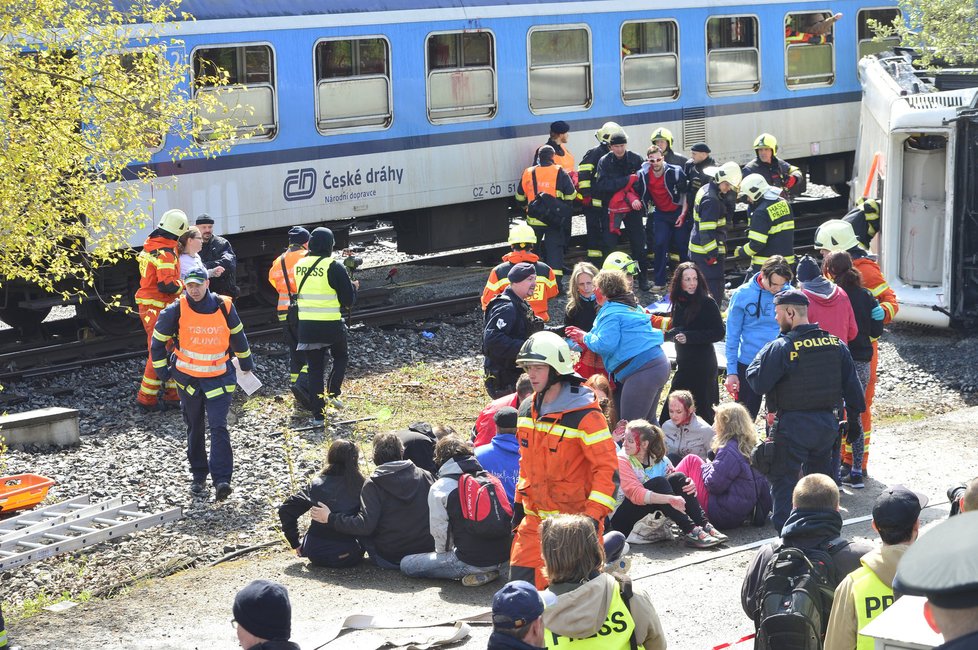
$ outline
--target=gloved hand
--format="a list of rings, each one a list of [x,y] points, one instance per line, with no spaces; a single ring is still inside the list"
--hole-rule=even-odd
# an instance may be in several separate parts
[[[743,246],[737,246],[734,251],[733,256],[735,258],[747,257]]]
[[[514,512],[511,525],[512,525],[512,530],[515,532],[519,526],[525,515],[524,508],[522,502],[517,502],[513,504],[513,510]]]
[[[798,182],[798,178],[792,174],[787,179],[785,183],[785,189],[791,189]]]
[[[718,258],[715,256],[710,256],[712,257],[708,257],[706,261],[707,265],[714,265],[718,263]]]
[[[565,329],[565,336],[573,341],[579,345],[584,346],[584,338],[585,332],[574,326],[567,326]]]
[[[878,304],[877,304],[871,312],[871,316],[873,320],[877,320],[880,321],[884,320],[885,316],[885,312],[883,308]]]
[[[581,201],[582,205],[586,207],[590,207],[592,204],[592,197],[590,196],[581,196]]]

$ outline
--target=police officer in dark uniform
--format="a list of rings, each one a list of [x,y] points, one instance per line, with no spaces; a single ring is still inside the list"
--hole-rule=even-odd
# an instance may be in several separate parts
[[[966,512],[942,522],[926,534],[921,536],[907,549],[898,566],[893,582],[893,590],[902,594],[927,597],[924,609],[925,616],[943,634],[945,642],[933,650],[973,650],[978,647],[978,537],[978,512]]]
[[[606,257],[613,249],[609,228],[607,208],[601,198],[593,193],[593,183],[597,164],[603,156],[610,151],[608,141],[613,130],[620,128],[615,122],[607,122],[594,134],[599,144],[585,153],[578,166],[578,194],[582,203],[586,226],[587,240],[587,258],[598,267],[598,262]]]
[[[850,422],[857,422],[865,406],[863,392],[848,348],[836,337],[808,321],[808,298],[800,290],[790,289],[779,293],[774,297],[775,313],[782,335],[764,346],[747,369],[747,380],[755,392],[767,397],[768,418],[775,451],[773,464],[769,472],[773,502],[772,521],[779,531],[790,514],[792,492],[798,480],[800,468],[806,473],[836,474],[831,466],[834,444],[839,434],[839,424],[835,409],[843,398]]]
[[[229,242],[224,238],[213,233],[215,220],[207,214],[202,214],[194,221],[201,233],[202,248],[199,254],[207,270],[216,269],[210,279],[210,289],[215,293],[235,298],[240,295],[240,291],[236,284],[235,278],[237,261],[236,256]]]
[[[509,285],[503,292],[492,299],[487,307],[483,337],[484,367],[484,381],[488,394],[495,399],[515,392],[515,385],[522,371],[516,366],[516,358],[523,344],[530,335],[543,329],[543,321],[535,316],[526,299],[533,294],[537,279],[536,270],[533,264],[522,262],[513,266],[508,273]]]
[[[643,157],[627,149],[628,138],[624,130],[620,127],[611,130],[608,139],[610,152],[600,159],[596,168],[593,186],[593,195],[601,200],[606,206],[612,197],[629,183],[631,176],[639,170],[645,161]],[[643,210],[633,210],[624,216],[624,225],[630,244],[630,256],[639,263],[640,271],[638,278],[640,290],[646,291],[650,289],[647,273],[649,269],[649,262],[646,256],[646,236],[643,221]]]

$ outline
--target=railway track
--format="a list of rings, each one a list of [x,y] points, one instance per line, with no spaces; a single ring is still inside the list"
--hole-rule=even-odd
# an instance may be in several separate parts
[[[146,354],[146,337],[140,330],[120,336],[102,336],[94,334],[81,319],[67,319],[43,324],[44,341],[3,341],[17,334],[10,330],[0,332],[0,383],[35,377],[62,374],[85,366],[140,357]],[[384,326],[405,322],[442,318],[467,311],[478,304],[479,294],[473,293],[422,303],[399,305],[390,304],[397,286],[369,288],[359,294],[359,304],[347,320],[352,325]],[[837,197],[828,199],[803,199],[794,204],[795,212],[796,254],[812,251],[815,230],[825,219],[837,217],[846,209],[845,199]],[[399,263],[403,265],[458,267],[497,263],[501,256],[510,250],[509,245],[493,245],[435,255]],[[240,310],[250,341],[280,335],[280,325],[270,307],[255,307]],[[739,211],[728,230],[728,251],[746,242],[746,211]],[[733,287],[745,278],[746,262],[737,265],[728,257],[727,277]],[[575,249],[566,260],[568,266],[583,259],[584,235],[572,237],[571,246]],[[386,230],[382,227],[358,232],[362,234]]]

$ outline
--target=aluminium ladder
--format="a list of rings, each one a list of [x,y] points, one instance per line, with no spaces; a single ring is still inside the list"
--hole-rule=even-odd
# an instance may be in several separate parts
[[[59,554],[77,550],[106,541],[119,538],[134,531],[181,519],[183,515],[180,507],[157,513],[146,513],[139,511],[137,502],[125,503],[118,497],[92,504],[89,496],[85,495],[40,508],[0,521],[0,571],[12,569]]]

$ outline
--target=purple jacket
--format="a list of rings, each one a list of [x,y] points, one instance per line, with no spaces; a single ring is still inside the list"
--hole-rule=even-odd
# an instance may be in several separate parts
[[[709,493],[709,520],[720,529],[740,527],[751,514],[759,495],[765,500],[770,501],[768,481],[764,476],[752,468],[747,460],[739,451],[737,441],[732,439],[719,449],[713,462],[704,464],[702,474],[704,483]]]

